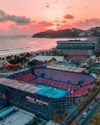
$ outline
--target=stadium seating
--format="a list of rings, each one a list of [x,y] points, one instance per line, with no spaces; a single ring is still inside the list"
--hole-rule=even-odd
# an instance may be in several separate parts
[[[90,87],[92,85],[86,85],[82,87],[73,93],[70,94],[70,96],[75,96],[73,97],[77,96],[80,96],[84,94],[85,92],[86,94],[86,92]]]
[[[36,78],[33,74],[29,73],[24,73],[26,74],[19,75],[14,77],[13,79],[25,82],[27,82],[34,81],[32,80]]]
[[[69,90],[74,90],[78,89],[78,87],[73,85],[63,83],[57,82],[54,81],[41,78],[38,78],[37,81],[37,83],[41,83],[52,86],[64,89]]]
[[[72,72],[68,72],[57,70],[50,69],[46,68],[37,68],[33,70],[35,71],[34,72],[33,74],[30,72],[25,72],[21,74],[19,74],[13,77],[13,79],[29,83],[34,84],[35,84],[35,85],[39,83],[54,87],[55,87],[67,90],[70,92],[73,91],[73,93],[69,95],[72,96],[79,96],[86,92],[87,90],[94,81],[94,80],[91,76],[77,73]]]
[[[52,80],[56,80],[60,82],[67,82],[67,84],[69,80],[70,84],[77,84],[75,85],[79,84],[80,81],[83,81],[84,84],[88,84],[92,82],[93,80],[93,78],[88,75],[80,74],[79,73],[67,72],[55,70],[43,68],[38,68],[40,69],[35,69],[35,75],[36,73],[37,77],[41,77],[42,75],[43,74],[44,74],[44,78],[47,78]]]

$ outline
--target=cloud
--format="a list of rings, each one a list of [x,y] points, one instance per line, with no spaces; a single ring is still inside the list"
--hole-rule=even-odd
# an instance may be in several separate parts
[[[45,27],[51,26],[54,25],[52,22],[44,21],[42,21],[37,24],[42,25]]]
[[[44,8],[49,8],[58,3],[60,2],[57,0],[51,0],[47,2],[43,2],[43,5],[46,7]]]
[[[60,21],[56,20],[53,22],[57,23]]]
[[[59,1],[58,0],[54,0],[53,3],[58,3]]]
[[[70,14],[67,14],[62,17],[65,19],[74,19],[74,16]]]
[[[0,10],[0,22],[4,22],[11,21],[16,23],[17,24],[21,24],[19,25],[31,23],[31,20],[28,18],[24,16],[19,16],[6,14],[4,11]]]
[[[44,6],[47,8],[49,8],[51,6],[48,4]]]
[[[66,24],[68,22],[66,20],[62,20],[61,22],[62,24]]]
[[[69,6],[66,8],[70,9],[73,7]]]
[[[76,26],[82,28],[88,28],[96,26],[100,26],[100,19],[92,18],[94,19],[87,19],[83,21],[80,21],[74,24]]]
[[[89,9],[90,7],[89,6],[85,6],[85,9]]]

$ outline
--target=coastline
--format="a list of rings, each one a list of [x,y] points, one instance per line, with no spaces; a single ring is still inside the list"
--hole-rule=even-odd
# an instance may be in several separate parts
[[[9,56],[16,56],[14,55],[18,56],[22,54],[27,54],[25,53],[34,54],[32,55],[37,54],[41,54],[41,52],[46,52],[54,50],[56,48],[52,48],[48,49],[38,50],[32,51],[28,51],[16,53],[10,54],[0,55],[0,58],[5,58]]]
[[[17,37],[17,39],[15,36],[13,40],[10,36],[10,39],[7,37],[3,39],[0,39],[0,46],[1,44],[0,49],[0,57],[3,57],[13,55],[24,53],[28,53],[26,52],[33,53],[38,51],[42,51],[51,49],[56,47],[56,41],[63,40],[70,40],[73,38],[54,38],[56,39],[52,38],[48,39],[49,38],[44,38],[40,39],[42,38],[36,38],[24,37],[22,38],[21,36],[21,39]],[[80,38],[81,40],[85,40],[87,38]],[[78,37],[77,39],[79,39]]]
[[[48,55],[46,54],[52,55],[55,50],[55,48],[50,48],[52,49],[39,50],[32,52],[34,51],[30,52],[28,52],[18,53],[20,54],[16,53],[18,54],[9,55],[9,54],[5,56],[6,55],[2,55],[2,58],[0,55],[0,73],[4,73],[18,71],[28,68],[28,62],[31,58],[36,56],[39,55]],[[20,60],[19,62],[17,61]]]

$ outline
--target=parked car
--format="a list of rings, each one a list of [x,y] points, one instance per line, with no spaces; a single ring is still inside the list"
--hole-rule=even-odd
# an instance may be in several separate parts
[[[83,112],[81,118],[85,118],[87,114],[87,112]]]
[[[90,105],[88,108],[88,110],[91,110],[93,107],[93,105]]]

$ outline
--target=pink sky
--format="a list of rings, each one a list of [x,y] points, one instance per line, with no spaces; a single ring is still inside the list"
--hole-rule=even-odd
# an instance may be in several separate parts
[[[53,30],[69,28],[74,27],[85,29],[95,26],[100,26],[100,13],[99,15],[100,9],[100,0],[19,0],[0,0],[0,34],[24,34],[30,34],[41,31],[49,29],[55,29]]]

